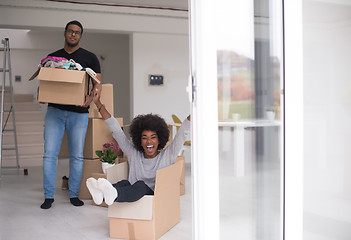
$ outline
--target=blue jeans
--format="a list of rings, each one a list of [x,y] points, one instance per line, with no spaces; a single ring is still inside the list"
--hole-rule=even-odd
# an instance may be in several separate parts
[[[60,151],[63,136],[65,131],[66,131],[68,139],[68,146],[70,155],[69,178],[68,187],[69,185],[69,198],[78,197],[83,168],[83,153],[84,145],[88,122],[88,113],[79,113],[61,110],[53,107],[48,107],[45,119],[44,138],[43,176],[44,194],[45,198],[54,198],[56,178],[57,162],[58,155]]]

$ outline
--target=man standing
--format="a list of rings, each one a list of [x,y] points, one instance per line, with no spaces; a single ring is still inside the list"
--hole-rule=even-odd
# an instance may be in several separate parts
[[[65,130],[68,138],[68,144],[70,156],[69,175],[69,182],[68,180],[70,202],[75,206],[81,206],[85,203],[78,198],[79,187],[81,181],[83,166],[83,151],[88,122],[88,107],[92,100],[92,94],[86,97],[84,105],[80,106],[49,103],[45,118],[44,139],[43,174],[43,181],[45,201],[41,206],[42,209],[49,209],[54,201],[55,186],[56,180],[57,160],[61,145]],[[96,77],[101,80],[101,73],[99,60],[96,55],[84,49],[79,47],[79,43],[82,37],[83,31],[83,27],[79,21],[72,21],[66,24],[64,35],[65,41],[64,48],[50,54],[48,56],[62,57],[69,60],[72,59],[84,68],[90,68],[97,74]],[[101,93],[101,84],[95,83],[94,88]]]

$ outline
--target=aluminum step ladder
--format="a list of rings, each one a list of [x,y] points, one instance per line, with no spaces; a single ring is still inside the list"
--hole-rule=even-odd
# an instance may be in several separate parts
[[[3,48],[0,48],[0,52],[3,52],[3,68],[0,68],[0,73],[2,73],[1,94],[1,107],[0,124],[1,128],[0,137],[0,145],[1,149],[0,152],[0,178],[1,178],[3,170],[16,170],[18,174],[20,172],[19,157],[18,151],[17,136],[15,116],[14,100],[12,80],[10,53],[9,38],[5,38],[0,42],[3,44]],[[6,167],[2,167],[3,161],[2,162],[3,155],[3,151],[6,150],[15,151],[16,159],[16,166]],[[4,132],[12,132],[14,139],[13,146],[9,147],[3,147],[3,138]],[[5,98],[5,94],[10,94],[10,105],[8,109],[5,109],[5,102],[9,99]],[[10,118],[12,116],[12,126],[10,129],[7,124]],[[23,174],[27,175],[27,171],[25,169]],[[5,85],[8,79],[8,86]]]

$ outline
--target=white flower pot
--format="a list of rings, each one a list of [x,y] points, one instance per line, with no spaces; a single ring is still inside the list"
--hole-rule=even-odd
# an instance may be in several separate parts
[[[115,165],[116,164],[111,164],[106,162],[102,162],[102,168],[104,175],[106,173],[106,169],[110,167]]]
[[[240,119],[240,114],[238,113],[233,113],[232,116],[233,121],[239,121]]]
[[[271,111],[266,111],[266,116],[268,120],[273,121],[275,118],[275,112]]]

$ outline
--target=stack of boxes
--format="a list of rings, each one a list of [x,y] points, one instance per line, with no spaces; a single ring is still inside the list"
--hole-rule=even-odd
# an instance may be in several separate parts
[[[38,102],[77,105],[83,105],[85,101],[85,96],[89,91],[89,76],[93,78],[95,82],[98,81],[91,73],[84,71],[70,70],[55,68],[51,68],[41,67],[33,74],[29,80],[36,78],[39,80],[38,98]],[[114,142],[117,146],[117,144],[99,112],[94,103],[90,103],[89,119],[83,154],[84,159],[83,174],[79,194],[79,198],[84,199],[92,199],[85,183],[87,178],[91,177],[93,173],[102,173],[101,163],[95,153],[96,150],[102,150],[103,143],[110,142]],[[113,117],[114,115],[113,85],[111,84],[102,84],[102,90],[101,101]],[[66,133],[62,142],[61,151],[58,157],[69,157],[67,138]],[[117,118],[121,126],[123,126],[123,118]]]
[[[104,175],[102,171],[101,162],[95,152],[97,150],[102,150],[103,143],[110,142],[114,142],[117,146],[117,142],[116,142],[98,110],[93,102],[91,102],[89,110],[89,119],[87,131],[85,141],[83,155],[84,161],[82,178],[80,186],[79,195],[79,199],[91,199],[91,196],[87,188],[85,183],[88,178],[93,176],[93,173],[101,174],[100,178]],[[102,84],[102,88],[101,101],[113,117],[114,114],[113,89],[113,84]],[[65,133],[62,143],[60,152],[59,157],[69,157],[68,144],[67,140],[67,136]],[[122,127],[123,125],[123,118],[116,118]],[[123,154],[120,150],[119,155]]]

